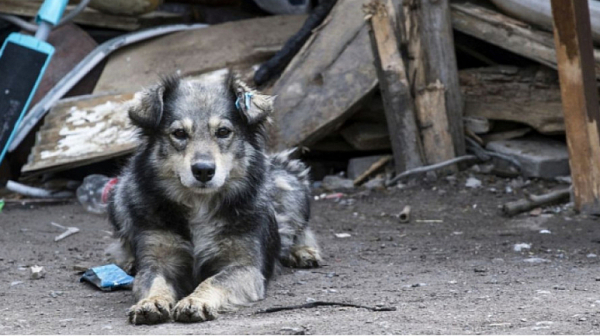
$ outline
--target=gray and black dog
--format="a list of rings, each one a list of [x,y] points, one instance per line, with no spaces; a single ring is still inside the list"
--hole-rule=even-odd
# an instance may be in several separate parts
[[[129,309],[129,322],[136,324],[150,324],[168,321],[195,322],[213,319],[217,314],[264,298],[267,283],[280,264],[292,267],[317,267],[321,259],[318,245],[308,225],[309,213],[309,189],[308,170],[304,164],[290,158],[291,151],[270,155],[265,153],[266,129],[274,98],[253,90],[232,75],[217,85],[210,85],[169,77],[143,92],[136,105],[129,110],[129,117],[140,132],[140,144],[119,178],[109,203],[109,217],[119,239],[119,263],[136,274],[133,290],[138,302]]]

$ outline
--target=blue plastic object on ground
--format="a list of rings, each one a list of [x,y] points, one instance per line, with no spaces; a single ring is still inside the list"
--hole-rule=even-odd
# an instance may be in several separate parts
[[[110,264],[104,266],[94,267],[86,271],[81,277],[80,282],[87,281],[93,284],[103,291],[111,291],[119,289],[131,289],[133,284],[134,277],[129,275],[115,264]]]

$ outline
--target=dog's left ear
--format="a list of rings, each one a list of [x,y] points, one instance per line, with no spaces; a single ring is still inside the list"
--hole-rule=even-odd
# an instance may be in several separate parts
[[[257,91],[252,89],[240,79],[236,77],[232,77],[230,80],[230,87],[236,98],[235,106],[240,111],[249,124],[258,124],[263,122],[269,118],[273,109],[273,102],[275,97],[263,94]]]

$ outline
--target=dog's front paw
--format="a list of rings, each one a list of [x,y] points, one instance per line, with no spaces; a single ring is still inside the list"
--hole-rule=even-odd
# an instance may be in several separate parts
[[[218,307],[207,300],[191,296],[188,296],[180,301],[173,310],[173,317],[175,321],[182,322],[201,322],[215,319],[218,314]]]
[[[322,260],[320,256],[319,250],[315,248],[307,246],[299,246],[294,248],[291,252],[290,258],[289,262],[291,267],[302,268],[314,268],[319,267],[319,265]]]
[[[151,298],[144,299],[140,301],[135,305],[130,308],[128,312],[129,322],[136,325],[143,324],[154,324],[166,322],[170,319],[170,310],[172,306],[172,301],[161,297],[149,297]]]

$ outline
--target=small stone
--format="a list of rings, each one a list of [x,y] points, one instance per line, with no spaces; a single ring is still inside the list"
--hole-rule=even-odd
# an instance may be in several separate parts
[[[468,188],[478,188],[482,186],[482,182],[478,179],[473,177],[469,177],[466,182],[465,186]]]
[[[529,258],[522,260],[525,262],[534,264],[545,263],[549,262],[549,260],[537,257],[531,257],[533,258]]]
[[[309,297],[306,299],[307,304],[308,303],[316,302],[317,300],[313,298]]]
[[[347,238],[351,237],[351,234],[347,233],[335,233],[333,234],[337,237],[335,238]]]
[[[30,273],[30,278],[36,280],[36,279],[40,279],[44,277],[46,272],[45,271],[43,267],[35,265],[37,266],[34,266],[30,267],[31,275]]]
[[[24,281],[13,281],[14,282],[11,282],[10,286],[13,287],[11,286],[16,286],[24,283],[22,282]]]
[[[553,288],[553,289],[558,290],[566,290],[566,287],[563,285],[555,285]]]
[[[373,190],[381,190],[385,189],[385,179],[380,177],[375,177],[363,185],[366,189]]]
[[[527,250],[531,249],[531,244],[527,243],[518,243],[513,246],[513,250],[516,252],[520,252],[523,250]]]
[[[343,189],[353,189],[354,185],[353,180],[340,177],[341,176],[333,175],[329,175],[324,178],[322,182],[322,187],[327,190],[331,191]]]
[[[589,254],[585,257],[590,258],[596,258],[597,256],[596,254],[592,253]]]
[[[587,320],[587,318],[586,317],[582,317],[578,319],[580,320],[578,321],[583,322]]]
[[[541,230],[539,233],[542,234],[551,234],[551,231],[546,229]]]
[[[303,328],[295,327],[283,327],[279,330],[282,332],[289,335],[305,335],[305,332]]]

